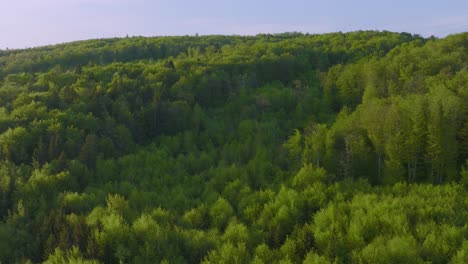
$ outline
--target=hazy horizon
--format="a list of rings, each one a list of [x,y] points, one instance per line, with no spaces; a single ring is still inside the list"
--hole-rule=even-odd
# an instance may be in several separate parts
[[[162,36],[207,35],[254,35],[262,33],[300,32],[314,34],[363,30],[383,30],[416,34],[426,37],[433,36],[440,37],[468,31],[468,2],[459,0],[437,1],[426,1],[421,4],[408,2],[400,0],[378,3],[368,0],[348,2],[341,0],[321,2],[294,0],[288,2],[259,0],[253,3],[248,1],[225,2],[210,0],[203,0],[195,2],[189,2],[178,0],[173,1],[123,0],[71,0],[67,1],[51,0],[19,0],[15,1],[4,1],[6,8],[0,19],[0,49],[21,49],[83,40],[131,36],[143,36],[147,37]]]

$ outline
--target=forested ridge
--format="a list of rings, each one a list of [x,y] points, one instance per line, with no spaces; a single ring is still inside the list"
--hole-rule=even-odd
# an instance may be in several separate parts
[[[404,33],[358,31],[315,35],[295,33],[229,36],[136,37],[92,40],[21,50],[0,50],[0,263],[370,263],[468,263],[468,32],[437,39]]]

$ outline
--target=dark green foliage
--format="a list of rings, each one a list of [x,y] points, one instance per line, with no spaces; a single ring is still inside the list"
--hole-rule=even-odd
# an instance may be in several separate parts
[[[316,263],[467,263],[468,180],[468,63],[468,35],[464,33],[440,39],[426,39],[406,33],[360,31],[317,35],[290,33],[272,35],[135,38],[91,40],[25,50],[0,51],[0,262],[5,263]]]

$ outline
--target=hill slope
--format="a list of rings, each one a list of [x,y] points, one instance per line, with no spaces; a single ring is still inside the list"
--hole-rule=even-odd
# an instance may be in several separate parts
[[[23,262],[144,263],[250,263],[374,263],[465,262],[468,252],[467,202],[468,171],[468,34],[464,33],[441,39],[427,39],[405,33],[361,31],[342,34],[306,35],[291,33],[250,37],[228,36],[139,38],[92,40],[31,49],[0,51],[0,261],[7,263]]]

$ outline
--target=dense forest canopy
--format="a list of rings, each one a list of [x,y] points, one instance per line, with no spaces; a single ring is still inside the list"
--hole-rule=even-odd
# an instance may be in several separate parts
[[[316,35],[290,33],[249,36],[194,36],[89,40],[31,49],[0,51],[0,263],[391,263],[468,263],[468,32],[437,39],[404,33],[358,31]]]

